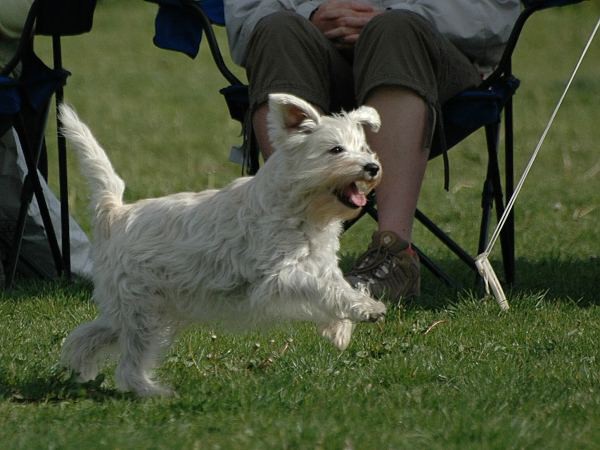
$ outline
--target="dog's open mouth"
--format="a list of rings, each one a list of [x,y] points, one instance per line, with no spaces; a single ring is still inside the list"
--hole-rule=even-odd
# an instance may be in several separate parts
[[[343,188],[337,189],[333,192],[341,203],[350,208],[355,209],[366,206],[367,200],[367,194],[369,193],[370,189],[366,182],[356,181],[358,182],[353,182]]]

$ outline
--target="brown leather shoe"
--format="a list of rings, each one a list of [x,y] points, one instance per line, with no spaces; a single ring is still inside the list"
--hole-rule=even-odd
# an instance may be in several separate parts
[[[420,292],[420,264],[418,256],[408,243],[391,231],[374,232],[369,249],[359,257],[354,266],[346,275],[346,280],[354,287],[358,289],[367,289],[373,297],[386,300],[390,302],[397,303],[403,298],[418,296]]]

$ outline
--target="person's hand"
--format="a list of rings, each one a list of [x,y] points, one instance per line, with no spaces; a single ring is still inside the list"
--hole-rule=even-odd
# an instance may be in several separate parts
[[[333,41],[338,48],[350,48],[354,46],[364,26],[375,16],[383,11],[368,3],[358,0],[327,0],[315,11],[311,18],[311,22],[329,39]]]

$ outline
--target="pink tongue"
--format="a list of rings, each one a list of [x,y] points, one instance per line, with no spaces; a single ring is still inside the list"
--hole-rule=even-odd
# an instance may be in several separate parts
[[[365,206],[367,202],[366,196],[358,191],[357,185],[353,184],[346,189],[346,194],[348,199],[354,204],[359,207]]]

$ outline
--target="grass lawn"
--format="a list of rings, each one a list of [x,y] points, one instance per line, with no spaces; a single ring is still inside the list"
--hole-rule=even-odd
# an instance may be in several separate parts
[[[417,301],[391,310],[383,325],[360,325],[349,348],[341,354],[318,336],[313,327],[305,324],[279,326],[267,331],[230,335],[211,329],[192,329],[182,335],[160,369],[160,377],[177,389],[177,398],[142,400],[115,391],[111,367],[102,379],[79,387],[56,365],[62,340],[76,325],[95,316],[89,284],[20,281],[13,291],[0,294],[0,448],[5,449],[193,449],[321,448],[326,449],[498,449],[513,448],[600,449],[600,296],[597,289],[600,276],[600,151],[600,64],[600,38],[596,37],[516,204],[517,282],[508,292],[511,310],[502,314],[493,300],[483,299],[478,291],[448,289],[427,272],[423,273],[423,296]],[[65,95],[98,137],[127,185],[127,200],[222,186],[240,174],[240,167],[227,161],[230,147],[239,143],[239,125],[231,120],[218,90],[225,85],[203,47],[199,60],[155,48],[152,43],[155,5],[138,0],[100,0],[92,33],[64,39],[64,64],[72,73]],[[573,7],[543,12],[530,19],[517,52],[514,69],[522,83],[515,103],[517,176],[521,173],[542,132],[600,12],[599,4],[588,2]],[[478,134],[451,152],[451,191],[443,191],[442,161],[431,161],[419,206],[461,243],[476,248],[481,184],[486,158]],[[414,240],[469,288],[474,277],[419,226]],[[375,224],[365,219],[342,237],[341,264],[346,265],[365,247]],[[70,202],[74,216],[88,230],[87,193],[74,161],[70,161]],[[49,55],[48,42],[40,38],[39,54]],[[498,248],[490,258],[501,275]],[[50,162],[57,161],[52,143]]]

